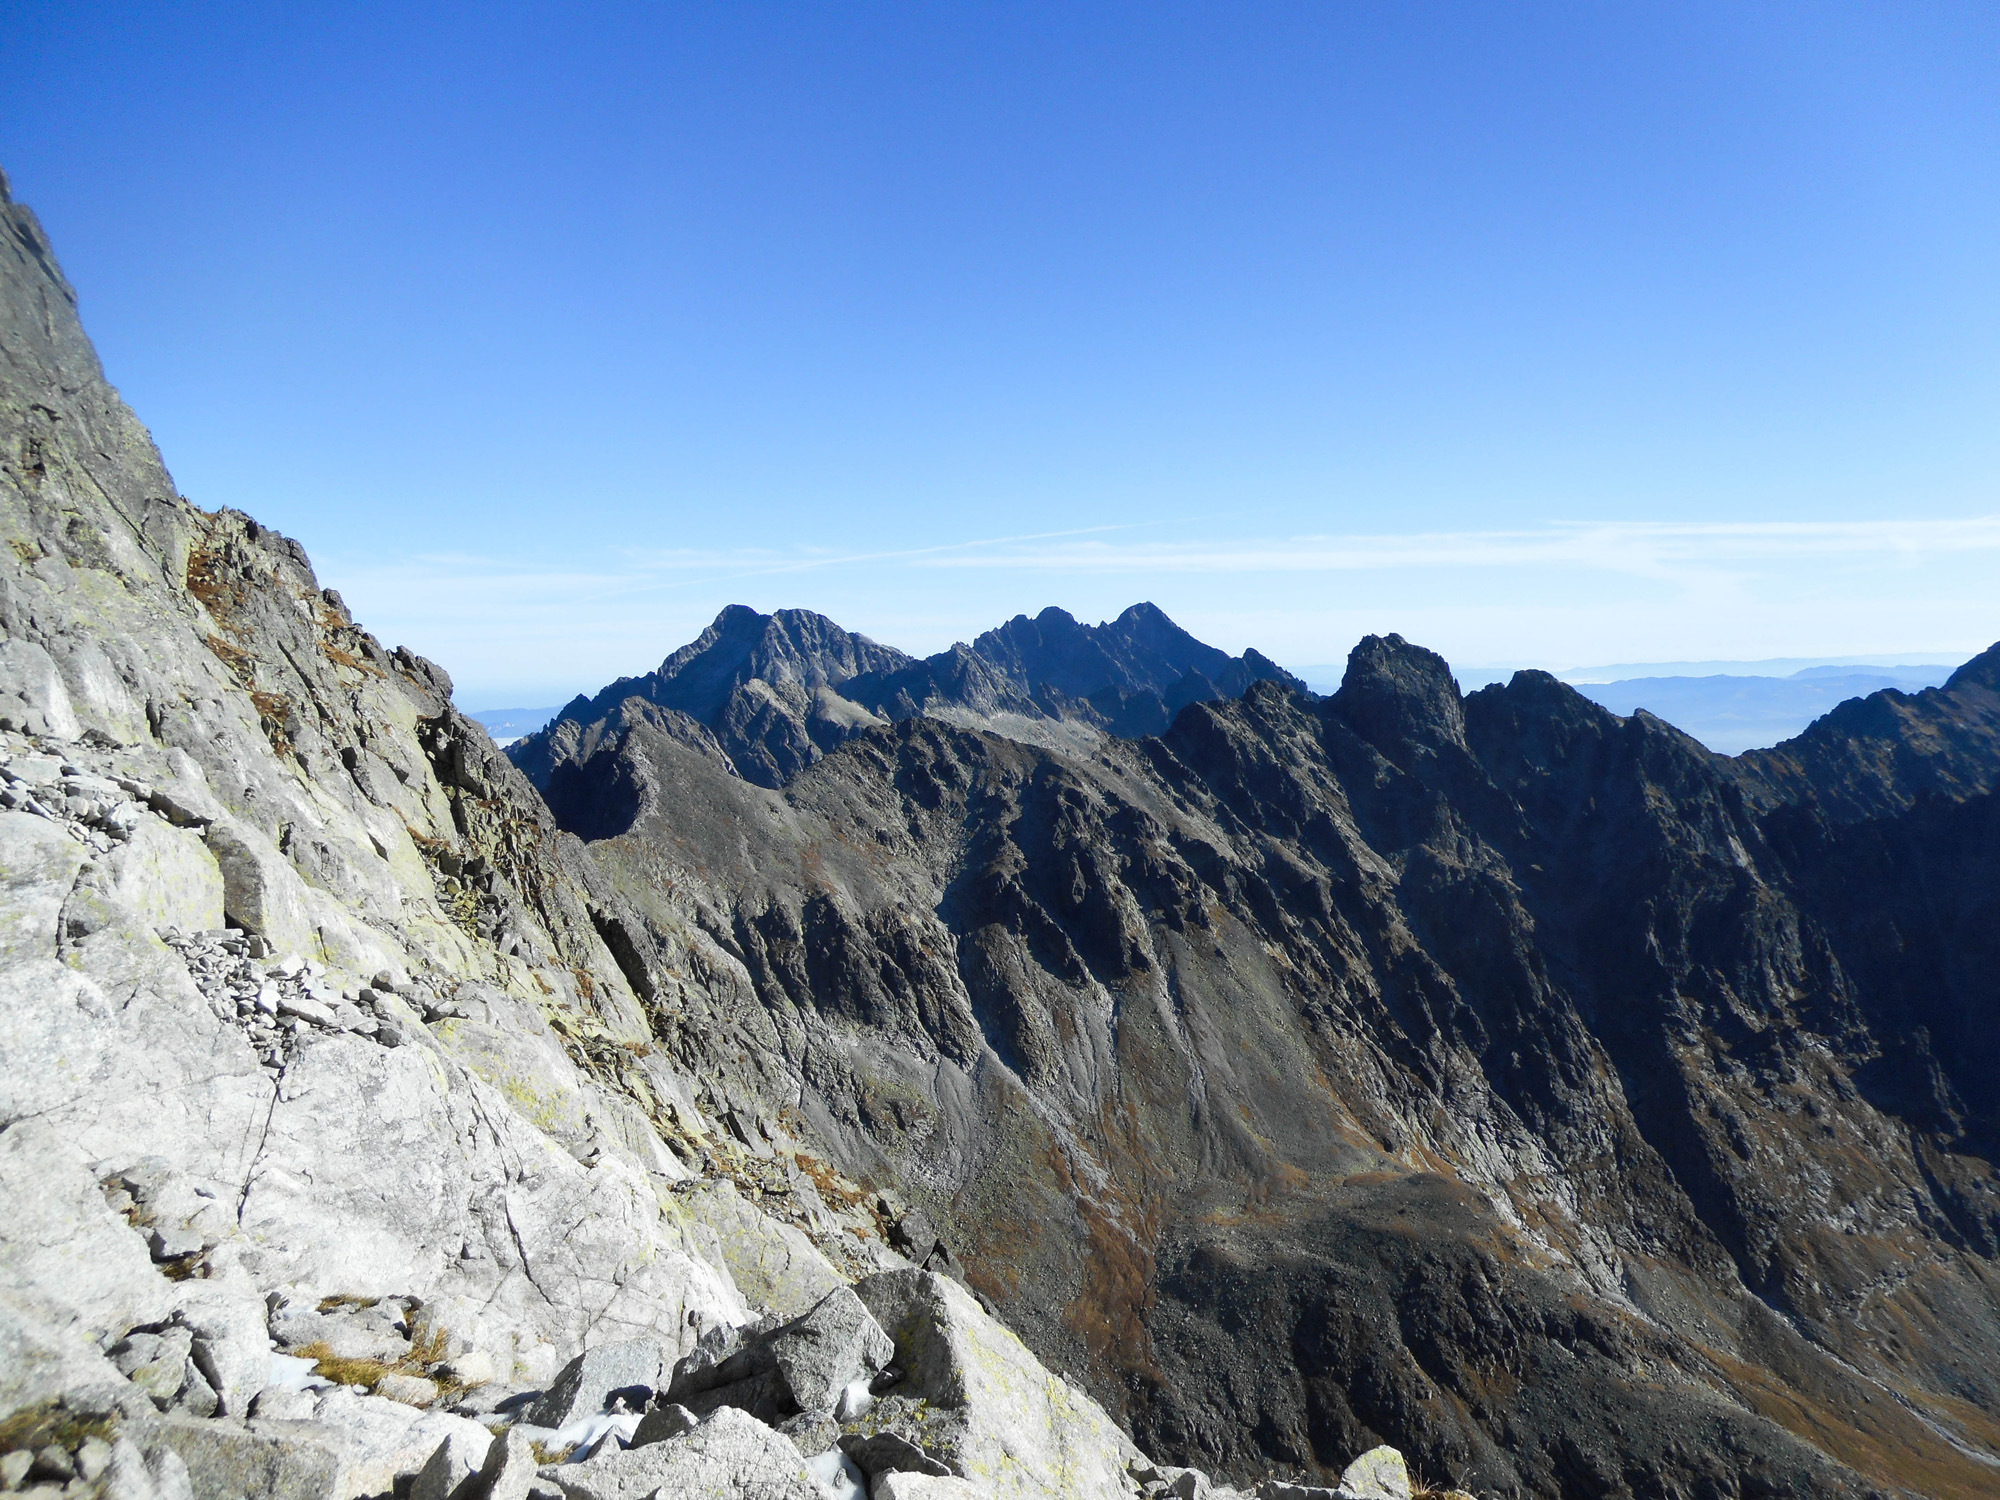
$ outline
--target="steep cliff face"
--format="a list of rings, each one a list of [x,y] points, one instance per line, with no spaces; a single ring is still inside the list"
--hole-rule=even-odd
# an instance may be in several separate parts
[[[1152,605],[1141,603],[1106,624],[1086,627],[1054,607],[1031,620],[1025,617],[922,661],[849,632],[811,611],[783,610],[767,617],[740,605],[725,609],[697,640],[673,653],[653,675],[617,681],[590,698],[580,697],[510,752],[571,826],[595,838],[624,830],[636,812],[629,787],[611,796],[575,769],[640,722],[725,760],[758,786],[781,787],[812,762],[863,730],[924,715],[1043,743],[1084,745],[1103,732],[1127,736],[1159,731],[1184,704],[1237,694],[1255,680],[1277,680],[1304,687],[1255,651],[1235,659],[1192,638]]]
[[[8,785],[0,818],[10,902],[0,1024],[9,1063],[0,1093],[10,1201],[43,1216],[8,1226],[10,1291],[0,1398],[9,1407],[117,1376],[102,1350],[130,1326],[199,1318],[176,1303],[207,1298],[261,1340],[266,1292],[420,1297],[509,1377],[544,1375],[589,1333],[743,1315],[726,1270],[664,1210],[653,1183],[692,1175],[662,1137],[697,1155],[670,1112],[690,1086],[665,1059],[639,1061],[651,1031],[612,948],[633,918],[515,769],[451,706],[445,674],[406,652],[385,652],[316,581],[300,548],[238,513],[206,514],[178,497],[148,437],[104,380],[38,225],[9,201],[0,256],[0,517],[10,549],[0,560],[0,711]],[[143,1198],[130,1226],[107,1205],[108,1172],[137,1160],[200,1209],[198,1230],[163,1223],[178,1284],[148,1261]],[[66,1218],[129,1251],[52,1270],[35,1245]],[[220,1393],[224,1412],[240,1415],[263,1378]],[[651,1081],[621,1077],[619,1055]]]
[[[1871,1483],[1973,1496],[1994,1482],[1996,1309],[1985,1135],[1991,1048],[1946,1049],[1990,1006],[1992,816],[1984,792],[1955,802],[1936,788],[1979,785],[1977,675],[1923,702],[1924,742],[1953,746],[1956,783],[1931,773],[1918,805],[1878,788],[1912,783],[1908,752],[1870,751],[1878,789],[1849,772],[1850,801],[1906,810],[1837,824],[1788,796],[1770,766],[1727,762],[1649,716],[1620,720],[1541,673],[1461,699],[1442,659],[1391,636],[1358,645],[1339,694],[1317,702],[1273,683],[1184,709],[1163,736],[1070,753],[919,719],[858,736],[775,792],[744,783],[669,734],[635,723],[579,776],[634,788],[626,831],[591,848],[649,921],[692,920],[745,967],[802,1112],[854,1173],[918,1193],[982,1287],[1048,1358],[1091,1371],[1098,1391],[1157,1450],[1242,1473],[1272,1462],[1322,1469],[1376,1435],[1410,1448],[1434,1472],[1523,1493],[1863,1493]],[[1920,934],[1936,969],[1898,970],[1895,955]]]

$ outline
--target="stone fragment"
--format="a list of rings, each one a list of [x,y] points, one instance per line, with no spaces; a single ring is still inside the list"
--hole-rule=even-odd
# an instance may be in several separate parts
[[[841,1447],[870,1478],[886,1473],[902,1471],[941,1476],[952,1474],[950,1466],[927,1451],[910,1436],[890,1428],[871,1434],[848,1434],[841,1439]]]
[[[561,1429],[577,1419],[607,1411],[614,1397],[622,1396],[628,1409],[640,1411],[664,1383],[669,1365],[668,1353],[656,1340],[640,1339],[598,1346],[572,1359],[526,1419],[537,1426]]]
[[[910,1472],[894,1472],[879,1477],[871,1487],[871,1500],[981,1500],[985,1492],[963,1478],[934,1476]]]
[[[277,1387],[267,1387],[254,1398],[251,1409],[252,1416],[265,1419],[308,1420],[314,1416],[317,1403],[316,1393],[308,1390]]]
[[[491,1383],[499,1378],[500,1370],[497,1362],[491,1354],[475,1348],[456,1355],[436,1369],[438,1377],[462,1387],[471,1388]]]
[[[75,1454],[75,1468],[78,1476],[87,1482],[96,1482],[108,1468],[111,1456],[111,1446],[101,1438],[92,1436],[86,1438],[79,1446]]]
[[[304,1019],[318,1026],[331,1027],[337,1023],[334,1013],[328,1006],[303,994],[281,994],[278,1000],[278,1013],[282,1016]]]
[[[266,1308],[252,1280],[237,1267],[224,1265],[217,1274],[183,1283],[180,1316],[193,1334],[192,1363],[216,1393],[223,1415],[246,1415],[252,1398],[268,1383],[271,1370]]]
[[[186,1464],[170,1449],[160,1445],[149,1455],[129,1437],[121,1434],[113,1441],[104,1480],[105,1500],[196,1500]]]
[[[830,1413],[847,1385],[883,1369],[894,1355],[894,1345],[851,1288],[842,1286],[827,1295],[807,1314],[771,1336],[775,1362],[798,1409],[808,1413]]]
[[[381,1376],[374,1386],[375,1395],[415,1408],[427,1408],[436,1402],[441,1390],[436,1382],[423,1377],[392,1371]]]
[[[1411,1500],[1412,1487],[1405,1460],[1401,1452],[1392,1446],[1381,1445],[1359,1456],[1343,1471],[1339,1483],[1341,1489],[1364,1500]]]
[[[0,1456],[0,1487],[9,1490],[18,1489],[26,1480],[34,1460],[33,1452],[25,1450],[15,1450]]]
[[[202,828],[228,816],[227,811],[211,792],[197,765],[184,752],[176,750],[169,753],[175,760],[177,774],[167,779],[156,782],[147,789],[145,800],[153,810],[178,828]]]
[[[846,1388],[857,1380],[864,1380],[887,1364],[895,1347],[850,1287],[838,1286],[801,1316],[775,1329],[744,1335],[741,1345],[725,1358],[711,1363],[708,1349],[700,1349],[677,1364],[670,1395],[700,1410],[724,1404],[745,1408],[767,1421],[778,1422],[797,1414],[829,1416]]]
[[[700,1422],[685,1406],[668,1403],[653,1407],[645,1413],[629,1445],[634,1448],[663,1441],[694,1429]]]
[[[193,1416],[205,1418],[221,1415],[221,1399],[211,1381],[191,1356],[183,1367],[183,1378],[180,1393],[176,1400],[176,1409]]]
[[[409,1500],[471,1500],[482,1488],[481,1475],[488,1456],[495,1443],[482,1433],[459,1428],[448,1433],[419,1472],[410,1490]]]
[[[197,1254],[204,1248],[201,1233],[187,1228],[155,1227],[149,1231],[147,1237],[150,1252],[155,1262],[163,1262]]]
[[[481,1470],[482,1500],[525,1500],[536,1477],[537,1462],[530,1435],[514,1428],[493,1439]]]
[[[113,1346],[110,1353],[113,1364],[163,1408],[180,1393],[192,1349],[192,1334],[184,1328],[168,1327],[157,1333],[133,1332]]]

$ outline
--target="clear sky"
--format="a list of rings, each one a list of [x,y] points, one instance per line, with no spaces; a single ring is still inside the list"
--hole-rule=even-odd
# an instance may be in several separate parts
[[[1352,4],[60,5],[11,0],[0,13],[0,161],[53,234],[106,364],[196,503],[237,506],[301,539],[367,625],[444,663],[469,707],[550,701],[654,664],[728,602],[813,607],[889,643],[924,652],[1050,602],[1093,620],[1148,597],[1207,639],[1298,664],[1338,661],[1361,632],[1399,630],[1466,665],[1971,652],[2000,635],[2000,7],[1911,4]]]

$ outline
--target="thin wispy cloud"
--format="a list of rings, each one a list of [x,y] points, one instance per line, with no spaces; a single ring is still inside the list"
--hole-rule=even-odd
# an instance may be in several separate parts
[[[1314,535],[1253,541],[1115,542],[1093,541],[998,547],[957,554],[940,549],[939,555],[916,560],[916,566],[1131,573],[1244,572],[1302,573],[1462,567],[1495,568],[1565,566],[1663,577],[1686,569],[1844,555],[1877,559],[2000,549],[2000,516],[1949,520],[1735,523],[1555,523],[1536,529],[1388,534]]]
[[[1406,569],[1563,567],[1689,581],[1707,571],[1726,573],[1761,564],[1846,557],[1873,563],[1914,563],[1939,555],[2000,550],[2000,515],[1970,518],[1807,522],[1556,522],[1528,529],[1292,536],[1258,539],[1116,540],[1153,527],[1102,526],[884,550],[780,549],[627,549],[603,570],[545,570],[514,560],[463,554],[419,556],[364,571],[383,581],[399,576],[431,586],[506,587],[519,597],[638,593],[853,567],[1006,570],[1029,572],[1132,574],[1365,572]]]

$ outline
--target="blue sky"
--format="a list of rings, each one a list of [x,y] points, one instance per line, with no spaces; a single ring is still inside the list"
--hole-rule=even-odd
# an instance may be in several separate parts
[[[925,651],[1052,602],[1092,620],[1149,597],[1207,639],[1299,664],[1338,661],[1362,632],[1399,630],[1468,665],[1974,652],[2000,631],[2000,11],[1980,5],[1166,5],[122,6],[9,4],[0,159],[53,234],[107,366],[197,503],[237,506],[300,538],[371,629],[442,661],[470,706],[547,701],[654,664],[728,602],[814,607],[890,643]]]

